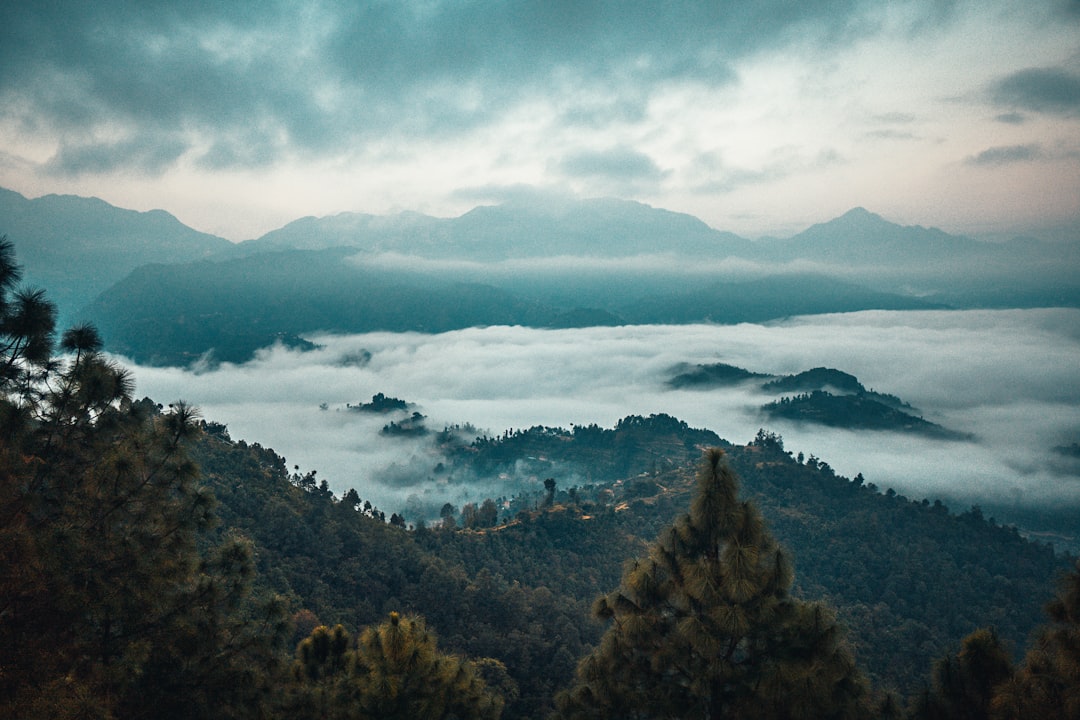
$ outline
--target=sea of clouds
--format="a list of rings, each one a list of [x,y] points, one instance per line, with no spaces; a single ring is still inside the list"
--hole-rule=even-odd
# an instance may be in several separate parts
[[[762,426],[783,436],[787,450],[816,455],[846,477],[862,472],[867,481],[914,498],[943,498],[956,510],[975,503],[1023,506],[1080,504],[1080,462],[1053,450],[1080,441],[1080,309],[908,312],[873,311],[796,318],[767,324],[633,326],[559,330],[501,327],[477,328],[435,335],[391,333],[311,337],[322,349],[302,353],[279,347],[267,349],[249,363],[201,370],[133,366],[138,393],[164,403],[182,399],[198,406],[204,418],[227,424],[232,437],[272,448],[305,471],[314,469],[338,494],[351,487],[389,514],[424,496],[426,502],[479,500],[499,489],[487,485],[446,487],[428,479],[438,458],[428,440],[388,438],[378,432],[392,417],[349,412],[345,405],[366,402],[377,392],[412,402],[433,430],[466,422],[494,436],[512,428],[598,424],[608,428],[629,414],[667,413],[737,444],[750,441]],[[926,419],[973,436],[971,441],[946,441],[890,432],[858,432],[764,419],[758,408],[773,398],[751,384],[735,388],[673,390],[666,384],[677,364],[727,363],[760,372],[784,375],[824,365],[852,373],[868,388],[896,395],[913,405]]]

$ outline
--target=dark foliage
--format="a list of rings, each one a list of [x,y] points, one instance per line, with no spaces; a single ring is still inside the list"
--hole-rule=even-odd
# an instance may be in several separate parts
[[[823,390],[813,390],[812,392],[785,398],[764,405],[762,409],[768,417],[820,424],[835,427],[871,430],[887,430],[918,434],[939,439],[956,440],[968,439],[969,437],[898,409],[865,393],[853,395],[836,395]]]
[[[854,375],[831,368],[819,367],[792,375],[785,376],[768,382],[762,386],[763,390],[781,393],[794,392],[806,392],[831,388],[836,392],[846,394],[857,394],[865,392],[865,388]]]
[[[620,586],[594,605],[597,616],[611,622],[599,646],[579,664],[575,686],[557,698],[560,718],[667,718],[672,717],[867,718],[866,686],[830,610],[821,605],[797,600],[789,594],[793,574],[785,552],[777,546],[753,503],[738,501],[736,479],[722,460],[722,450],[710,449],[702,461],[690,510],[662,531],[646,555],[627,564]]]
[[[999,686],[992,703],[993,717],[997,720],[1018,720],[1035,717],[1050,720],[1065,720],[1080,717],[1080,560],[1072,571],[1061,578],[1058,591],[1045,608],[1050,620],[1041,627],[1023,661],[1023,665],[1013,678]]]
[[[765,374],[750,371],[743,368],[723,363],[716,363],[704,365],[697,365],[689,368],[683,367],[677,368],[678,372],[668,381],[668,385],[677,389],[692,387],[721,387],[739,384],[746,381],[771,377]]]
[[[478,676],[506,700],[506,717],[538,717],[550,712],[556,691],[570,683],[577,660],[601,644],[602,627],[587,611],[591,598],[618,584],[622,562],[642,555],[664,527],[682,527],[689,534],[651,545],[658,553],[683,554],[697,535],[695,522],[671,523],[695,495],[690,462],[720,438],[666,415],[630,416],[610,430],[593,426],[520,430],[467,445],[444,443],[453,474],[491,474],[529,461],[546,481],[542,497],[511,498],[501,519],[496,501],[465,505],[459,531],[452,506],[441,527],[408,529],[400,514],[387,515],[351,490],[338,499],[314,474],[290,474],[283,458],[256,444],[233,442],[223,424],[199,422],[183,402],[169,409],[131,398],[131,378],[101,354],[102,340],[90,325],[63,332],[57,357],[52,306],[40,291],[21,288],[10,244],[0,240],[0,710],[11,717],[258,717],[307,707],[305,690],[283,690],[281,664],[322,625],[339,625],[370,650],[407,617],[418,653],[427,653],[429,626],[449,652],[480,660],[445,665],[468,696]],[[790,614],[832,649],[833,620],[806,600],[826,600],[850,629],[855,658],[877,686],[911,694],[925,685],[932,659],[941,657],[930,690],[941,703],[984,708],[988,690],[964,679],[1002,666],[999,644],[972,641],[971,630],[992,625],[1005,646],[1018,648],[1041,619],[1033,603],[1049,594],[1049,578],[1065,564],[1053,551],[985,518],[977,508],[955,516],[939,503],[919,502],[835,475],[825,462],[792,460],[778,436],[762,431],[748,447],[726,445],[729,461],[760,513],[742,510],[742,526],[759,556],[774,547],[759,526],[762,518],[794,555],[799,581],[789,588],[780,571],[755,576],[771,589],[764,595],[813,612]],[[1019,672],[996,687],[990,709],[1002,717],[1075,715],[1078,573],[1069,574]],[[353,659],[353,700],[374,701],[379,689],[363,685],[358,668],[375,668],[370,655]],[[798,653],[801,631],[786,635],[790,645],[763,637],[777,653]],[[631,596],[656,575],[630,571]],[[293,642],[281,644],[286,605],[292,616]],[[677,635],[701,653],[688,621]],[[245,321],[225,314],[208,324],[221,328]],[[206,318],[180,313],[180,324],[196,327]],[[319,662],[333,666],[321,678],[340,672],[327,651]],[[883,716],[896,716],[889,698],[880,707]],[[266,337],[257,321],[246,338]],[[481,287],[457,289],[491,299]],[[686,585],[678,603],[696,596]],[[611,617],[623,602],[610,596]]]
[[[273,599],[251,595],[252,543],[232,533],[211,537],[213,498],[202,486],[186,450],[198,435],[193,410],[180,402],[164,414],[149,401],[133,402],[129,375],[100,354],[101,342],[94,328],[82,324],[63,333],[61,345],[67,356],[52,356],[52,306],[34,292],[9,293],[16,273],[6,243],[0,243],[0,362],[7,371],[0,380],[0,634],[0,713],[11,718],[145,718],[256,717],[267,707],[284,620],[281,604]]]
[[[377,393],[372,398],[371,402],[367,403],[362,402],[356,405],[347,404],[347,409],[351,411],[382,414],[397,411],[406,411],[410,405],[405,401],[397,398],[389,397],[382,393]]]

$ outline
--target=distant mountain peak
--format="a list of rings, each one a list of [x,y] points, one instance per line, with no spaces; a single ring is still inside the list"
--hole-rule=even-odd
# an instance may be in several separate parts
[[[6,234],[15,245],[18,261],[33,284],[43,286],[60,309],[62,325],[72,320],[65,314],[74,314],[100,292],[138,266],[150,263],[191,262],[232,248],[228,240],[191,229],[165,210],[138,211],[116,207],[101,198],[51,193],[31,200],[18,192],[0,188],[0,234]]]
[[[862,227],[871,226],[894,225],[879,215],[870,211],[863,207],[859,206],[849,210],[837,218],[824,224],[824,225],[839,224]]]
[[[841,218],[860,219],[858,218],[871,219],[881,219],[880,215],[873,213],[861,206],[856,206],[842,215]]]
[[[879,215],[860,206],[854,208],[831,220],[813,225],[792,238],[801,242],[825,242],[834,246],[841,237],[849,241],[855,239],[860,243],[871,237],[879,240],[884,236],[895,236],[909,230],[902,226],[888,221]]]

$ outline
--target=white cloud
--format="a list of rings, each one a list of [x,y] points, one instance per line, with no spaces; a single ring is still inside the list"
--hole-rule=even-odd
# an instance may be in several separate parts
[[[962,502],[1076,502],[1080,495],[1080,476],[1051,452],[1051,447],[1080,440],[1080,311],[1076,310],[946,312],[872,312],[801,318],[771,325],[618,327],[577,330],[540,330],[512,327],[477,328],[437,335],[379,333],[317,338],[326,348],[304,355],[276,348],[243,367],[229,366],[199,375],[175,369],[135,368],[138,390],[162,402],[182,398],[199,406],[207,418],[228,424],[232,436],[271,447],[304,469],[315,469],[339,492],[352,486],[387,512],[401,509],[410,493],[446,493],[459,503],[469,490],[440,488],[425,480],[437,459],[423,443],[381,438],[377,432],[386,421],[343,410],[380,392],[415,403],[434,429],[464,421],[497,434],[509,428],[597,423],[608,428],[628,414],[668,413],[738,444],[750,440],[762,424],[782,433],[789,449],[817,455],[847,477],[862,471],[867,480],[917,498],[942,496]],[[919,408],[927,419],[976,436],[976,442],[947,442],[883,433],[862,433],[763,421],[756,408],[770,398],[752,390],[673,391],[664,386],[672,366],[681,363],[727,362],[761,372],[790,373],[821,365],[854,373],[868,387],[897,395]],[[361,350],[372,353],[369,364],[343,367],[340,359]]]
[[[558,274],[569,277],[585,275],[601,275],[618,276],[639,274],[643,276],[674,275],[707,276],[714,280],[724,279],[745,280],[771,275],[786,274],[824,274],[853,278],[865,278],[875,267],[850,265],[838,266],[802,259],[780,263],[761,262],[737,257],[699,258],[689,267],[686,257],[670,253],[663,253],[609,257],[569,255],[517,258],[487,262],[467,260],[433,259],[391,252],[369,255],[359,254],[351,258],[352,262],[366,267],[433,274],[450,274],[485,282],[535,276],[543,277]]]

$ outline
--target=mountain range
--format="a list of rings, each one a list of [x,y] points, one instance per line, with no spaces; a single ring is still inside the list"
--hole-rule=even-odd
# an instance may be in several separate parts
[[[246,253],[274,250],[352,247],[371,253],[389,252],[431,258],[486,262],[511,259],[567,256],[624,257],[647,254],[708,255],[724,256],[749,252],[750,241],[731,233],[717,231],[690,215],[661,210],[635,202],[611,199],[584,201],[543,201],[478,207],[457,218],[442,219],[410,212],[390,216],[344,213],[322,218],[306,217],[238,246],[238,251]]]
[[[47,289],[50,298],[65,312],[70,313],[86,305],[100,293],[138,267],[150,263],[183,263],[229,252],[233,244],[223,238],[193,230],[163,210],[140,212],[118,208],[96,198],[50,195],[30,200],[15,192],[0,188],[0,233],[14,243],[19,263],[23,266],[27,281]]]
[[[89,318],[101,328],[109,348],[140,360],[184,364],[213,351],[218,358],[240,361],[276,339],[320,331],[414,330],[432,332],[476,325],[509,324],[555,327],[610,324],[761,321],[793,315],[877,309],[1080,306],[1080,243],[1052,243],[1026,237],[995,244],[919,226],[900,226],[860,207],[788,238],[748,239],[712,228],[695,217],[624,200],[543,199],[480,207],[455,218],[436,218],[416,213],[381,216],[352,213],[301,219],[241,244],[191,229],[164,211],[137,212],[114,207],[99,199],[52,195],[31,199],[0,188],[0,232],[12,242],[28,282],[44,287],[59,307],[62,324]]]

